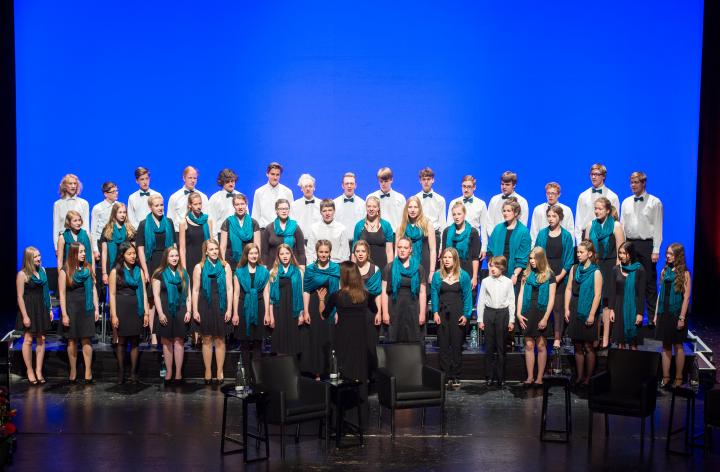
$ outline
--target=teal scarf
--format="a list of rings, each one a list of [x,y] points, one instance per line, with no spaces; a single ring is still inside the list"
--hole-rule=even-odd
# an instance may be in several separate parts
[[[411,293],[413,298],[417,298],[419,292],[420,284],[419,267],[420,263],[418,259],[414,258],[410,258],[409,265],[406,269],[397,256],[392,262],[391,273],[391,282],[390,287],[393,301],[397,301],[397,296],[402,276],[407,277],[411,279]]]
[[[674,282],[676,278],[676,272],[669,267],[667,267],[664,275],[661,280],[660,291],[658,302],[659,308],[658,312],[664,309],[665,297],[669,297],[669,309],[672,314],[678,314],[681,309],[683,301],[683,292],[676,292],[674,288]],[[670,281],[670,287],[671,285],[670,294],[666,293],[665,286],[667,281]]]
[[[537,279],[537,272],[533,269],[525,281],[525,287],[523,292],[522,309],[522,314],[527,313],[530,309],[532,292],[534,287],[538,289],[538,297],[537,302],[538,308],[543,316],[549,302],[549,289],[551,278],[550,276],[544,283],[540,283]]]
[[[411,240],[412,246],[412,259],[420,261],[422,260],[423,244],[423,240],[425,236],[422,230],[417,225],[408,223],[406,227],[404,236]]]
[[[279,218],[276,218],[273,224],[274,231],[277,236],[283,238],[285,244],[286,244],[292,248],[295,248],[295,234],[297,227],[297,222],[289,218],[286,221],[285,226],[285,230],[281,229],[280,222]]]
[[[461,260],[467,260],[471,233],[472,230],[469,224],[465,221],[463,231],[458,234],[456,225],[452,225],[448,230],[448,235],[446,239],[446,247],[455,247]]]
[[[391,225],[389,222],[383,219],[380,219],[380,227],[385,237],[385,242],[395,242],[395,235]],[[361,234],[365,227],[366,219],[362,219],[357,222],[354,229],[354,233],[353,240],[357,241],[361,239]]]
[[[84,246],[86,251],[86,256],[89,261],[92,258],[93,252],[88,234],[85,230],[81,228],[77,234],[77,239],[73,239],[72,234],[72,230],[68,228],[63,233],[63,237],[65,242],[64,249],[64,256],[66,260],[67,258],[70,244],[74,242],[78,242]]]
[[[201,273],[201,286],[209,306],[212,302],[212,278],[217,279],[217,287],[219,307],[221,312],[224,313],[227,308],[227,291],[225,275],[225,269],[220,260],[213,264],[208,257],[206,258]]]
[[[75,271],[72,278],[73,285],[83,284],[85,293],[85,304],[86,312],[94,311],[93,288],[93,279],[90,271],[86,265],[84,267]]]
[[[584,322],[588,319],[594,298],[594,274],[597,269],[598,271],[598,266],[594,264],[590,264],[587,268],[581,265],[577,265],[575,271],[575,279],[580,285],[578,304],[577,315],[578,319]]]
[[[600,224],[599,219],[594,219],[591,225],[589,238],[593,243],[597,252],[599,259],[605,259],[608,254],[609,238],[613,234],[615,221],[612,216],[608,216],[603,224]]]
[[[248,215],[244,215],[242,226],[236,214],[234,214],[228,218],[228,234],[231,245],[232,253],[231,251],[232,259],[235,263],[240,261],[242,254],[244,245],[253,241],[254,234],[253,229],[253,223],[252,218]]]
[[[624,288],[623,309],[624,333],[626,340],[628,340],[636,337],[637,329],[635,322],[636,315],[638,314],[636,303],[636,277],[637,271],[641,266],[640,262],[635,262],[627,266],[622,264],[621,268],[627,275]]]
[[[246,328],[246,334],[250,336],[250,324],[258,325],[259,316],[258,295],[265,287],[269,279],[269,272],[263,265],[257,265],[255,274],[254,283],[251,283],[251,275],[249,271],[248,265],[236,269],[235,275],[244,294],[243,310]]]
[[[170,267],[166,267],[162,273],[163,280],[167,293],[169,310],[174,318],[178,310],[181,305],[181,301],[187,301],[187,291],[189,287],[189,277],[187,272],[184,268],[181,275],[178,271],[173,271]],[[183,287],[183,279],[185,283]]]
[[[49,292],[49,286],[47,276],[44,268],[40,267],[38,270],[38,278],[34,274],[30,277],[30,281],[36,285],[42,287],[43,291],[43,298],[44,306],[48,312],[51,308],[51,302]]]
[[[564,228],[560,226],[561,232],[562,254],[562,260],[563,262],[562,266],[568,274],[574,262],[574,246],[572,234]],[[547,253],[547,243],[549,236],[550,229],[547,227],[540,230],[536,238],[535,247],[542,247]]]
[[[117,224],[113,224],[113,228],[111,238],[106,242],[108,251],[108,258],[107,263],[110,267],[114,266],[117,253],[117,249],[119,245],[127,240],[127,230],[125,224],[122,225],[118,228]]]
[[[278,305],[280,302],[280,278],[290,278],[292,287],[292,311],[294,318],[298,318],[304,308],[303,295],[302,277],[300,269],[291,263],[286,271],[283,265],[279,263],[277,275],[271,283],[270,292],[270,301],[272,305]]]
[[[371,296],[375,297],[381,294],[382,290],[382,274],[379,268],[369,278],[365,280],[365,287],[368,292]]]
[[[155,223],[155,217],[150,213],[145,220],[144,235],[145,243],[145,257],[146,261],[150,261],[156,244],[155,235],[164,232],[165,234],[165,246],[163,249],[173,246],[174,242],[174,230],[173,226],[165,215],[163,215],[158,224]]]
[[[140,266],[136,265],[130,270],[124,266],[124,272],[123,277],[127,285],[135,290],[137,301],[137,308],[138,316],[141,317],[145,314],[144,297],[144,286],[141,274]]]
[[[204,240],[210,240],[210,235],[208,221],[208,214],[201,213],[199,217],[196,217],[192,211],[188,211],[187,216],[188,219],[195,224],[202,227],[203,232]]]
[[[328,291],[327,295],[328,297],[339,290],[340,267],[337,263],[330,261],[325,269],[320,269],[315,262],[307,266],[305,270],[303,283],[304,291],[308,293],[312,293],[320,287],[327,286]],[[335,308],[326,319],[329,322],[334,322],[334,318]]]
[[[510,277],[516,268],[527,266],[529,254],[531,249],[531,241],[528,229],[522,222],[517,221],[516,226],[510,237],[510,248],[507,267],[506,276]],[[504,251],[505,238],[507,233],[507,224],[505,222],[497,224],[490,236],[488,247],[488,252],[493,256],[502,256]]]
[[[472,301],[472,288],[470,275],[465,271],[461,269],[459,280],[463,305],[463,316],[468,319],[471,317],[473,308]],[[433,277],[431,283],[431,307],[432,313],[438,313],[440,308],[440,296],[442,285],[442,277],[439,270],[433,274]]]

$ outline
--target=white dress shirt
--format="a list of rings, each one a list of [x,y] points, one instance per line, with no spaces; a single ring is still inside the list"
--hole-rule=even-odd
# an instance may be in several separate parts
[[[267,183],[257,189],[254,193],[252,205],[251,215],[258,223],[261,229],[263,229],[274,221],[276,217],[275,206],[276,201],[280,199],[287,199],[290,204],[292,204],[294,197],[291,189],[279,183],[274,187]]]
[[[443,231],[447,225],[446,214],[446,203],[445,198],[431,189],[429,193],[433,196],[423,198],[425,192],[421,191],[416,194],[416,196],[421,202],[425,217],[433,223],[433,226],[436,231]]]
[[[497,278],[490,276],[487,277],[482,280],[478,297],[477,308],[477,318],[479,323],[484,321],[484,312],[485,308],[501,309],[505,308],[509,308],[509,324],[514,323],[515,319],[515,295],[512,281],[507,277],[503,275]]]
[[[503,194],[498,194],[492,197],[489,204],[488,209],[490,225],[487,229],[489,235],[491,234],[496,225],[505,221],[502,215],[502,206],[506,199],[512,197],[516,198],[521,208],[521,212],[518,219],[525,225],[528,226],[529,214],[529,209],[527,201],[525,198],[515,192],[514,192],[505,199],[502,198]]]
[[[55,201],[53,208],[53,237],[54,247],[57,247],[57,243],[60,233],[65,230],[65,219],[68,211],[73,210],[81,214],[83,222],[82,228],[86,230],[90,234],[90,218],[89,203],[85,200],[77,196],[72,197],[66,197]]]
[[[548,226],[549,226],[546,213],[549,204],[546,202],[535,207],[532,214],[531,225],[529,230],[533,246],[534,246],[538,232]],[[563,209],[563,219],[559,224],[573,235],[575,230],[574,221],[572,210],[568,206],[559,202],[555,204]]]
[[[309,233],[305,233],[308,241],[306,248],[306,256],[308,264],[315,262],[316,258],[315,246],[318,240],[328,240],[332,243],[331,260],[338,263],[349,260],[350,256],[350,249],[345,234],[345,226],[336,220],[333,220],[329,225],[322,221],[312,224]]]
[[[92,248],[100,253],[99,243],[103,230],[109,220],[111,212],[115,202],[109,202],[108,200],[104,200],[92,207],[91,220],[91,233],[90,235]]]
[[[344,225],[346,229],[346,238],[349,242],[353,239],[355,226],[359,220],[363,219],[366,215],[365,200],[358,196],[357,194],[352,197],[352,201],[345,202],[346,198],[344,194],[334,199],[334,201],[336,210],[335,219]]]
[[[384,219],[390,223],[394,231],[396,232],[400,224],[404,207],[406,203],[406,198],[400,193],[394,190],[392,190],[387,194],[388,196],[383,197],[383,193],[380,189],[368,195],[378,197],[380,201],[381,218]]]
[[[466,207],[466,221],[480,234],[483,252],[487,249],[489,235],[494,228],[490,226],[489,214],[485,202],[481,199],[473,195],[466,200],[465,197],[459,197],[451,201],[448,208],[447,221],[450,225],[454,223],[452,216],[452,208],[458,200]]]
[[[190,190],[183,186],[183,187],[171,195],[168,201],[166,209],[166,217],[171,219],[173,221],[175,232],[179,232],[179,223],[186,217],[188,210],[188,195],[192,192],[200,194],[202,202],[202,210],[205,214],[208,210],[209,205],[207,195],[195,188],[194,190]]]
[[[140,222],[145,219],[150,212],[150,209],[148,205],[148,201],[149,195],[141,195],[141,192],[145,193],[146,192],[139,189],[130,195],[128,199],[127,209],[128,213],[128,222],[135,228],[137,228]],[[159,193],[149,188],[147,191],[150,195],[159,195]]]
[[[229,192],[224,189],[220,189],[211,196],[208,202],[207,215],[213,222],[213,228],[218,241],[219,241],[220,228],[225,220],[231,215],[235,213],[233,205],[233,198],[228,196]],[[240,193],[235,190],[229,194],[232,195],[236,195]]]
[[[592,192],[593,186],[580,194],[577,203],[575,215],[575,238],[579,243],[582,239],[582,233],[590,222],[595,218],[594,211],[594,202],[599,198],[603,196],[609,199],[612,205],[616,208],[618,212],[621,212],[619,198],[613,191],[603,185],[598,189],[602,192]]]
[[[298,225],[302,231],[304,235],[308,235],[310,232],[313,224],[322,220],[322,217],[320,211],[320,205],[321,199],[314,196],[308,200],[304,196],[292,202],[291,201],[290,214],[290,218],[296,220]]]
[[[663,211],[663,206],[661,201],[656,197],[647,193],[644,193],[639,198],[643,199],[635,201],[635,194],[625,199],[622,204],[621,223],[625,232],[626,239],[653,239],[653,253],[659,254],[662,241]]]

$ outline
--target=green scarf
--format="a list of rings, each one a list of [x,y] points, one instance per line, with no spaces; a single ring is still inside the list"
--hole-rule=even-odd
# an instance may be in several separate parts
[[[389,222],[383,219],[380,219],[380,228],[383,232],[386,242],[395,242],[395,235],[391,225]],[[365,227],[366,219],[362,219],[357,222],[354,229],[354,233],[353,240],[357,241],[361,239],[361,234]]]
[[[536,270],[532,270],[525,282],[525,287],[523,292],[522,309],[522,314],[526,313],[530,310],[532,291],[533,287],[538,288],[538,295],[537,304],[539,310],[543,315],[549,302],[549,289],[551,278],[550,276],[545,282],[541,283],[537,280],[537,274]]]
[[[678,314],[681,309],[683,301],[683,292],[676,292],[674,286],[674,282],[676,278],[676,272],[669,267],[667,267],[661,281],[660,292],[658,300],[658,304],[661,310],[664,309],[665,297],[669,297],[669,307],[671,314]],[[667,281],[670,281],[670,285],[671,287],[669,295],[665,289]]]
[[[113,228],[111,238],[106,242],[108,251],[108,257],[107,264],[111,267],[115,265],[115,261],[117,253],[117,249],[119,245],[127,240],[127,230],[125,224],[122,225],[118,228],[117,224],[113,224]]]
[[[44,268],[40,267],[37,272],[38,272],[37,278],[34,274],[30,277],[30,281],[36,285],[42,287],[43,291],[43,298],[44,306],[48,312],[51,308],[51,302],[49,292],[49,286],[47,276]]]
[[[170,267],[166,267],[162,273],[162,277],[167,293],[169,309],[173,318],[175,316],[177,311],[181,304],[181,300],[187,300],[187,291],[189,287],[189,277],[187,272],[184,268],[181,275],[178,271],[173,271]],[[185,283],[183,287],[183,279]]]
[[[411,279],[411,293],[414,300],[418,296],[420,285],[419,266],[420,264],[418,259],[411,257],[407,269],[397,256],[392,262],[391,273],[391,282],[390,287],[393,301],[397,301],[397,296],[402,276],[407,277]]]
[[[339,290],[340,267],[337,263],[330,261],[325,269],[320,269],[317,263],[310,264],[305,269],[303,282],[304,292],[311,293],[319,288],[326,286],[328,290],[328,297]],[[334,308],[326,319],[329,323],[334,321],[334,314],[336,310]]]
[[[85,266],[75,271],[72,278],[73,285],[83,284],[85,293],[85,304],[86,312],[94,311],[95,307],[93,297],[93,279],[90,271],[87,266]]]
[[[563,267],[568,274],[574,262],[575,253],[572,234],[564,228],[560,226],[561,232],[562,255]],[[547,253],[547,243],[549,236],[550,229],[547,227],[540,230],[536,238],[535,247],[542,247]]]
[[[640,262],[635,262],[629,265],[622,265],[621,268],[627,275],[624,288],[623,309],[624,333],[626,340],[635,338],[637,333],[637,327],[635,323],[635,318],[638,313],[636,303],[636,279],[637,271],[641,266]]]
[[[168,218],[164,214],[156,226],[155,217],[150,213],[145,220],[144,232],[145,256],[146,261],[150,261],[153,252],[155,248],[156,242],[155,235],[164,232],[165,234],[165,247],[163,249],[173,246],[174,242],[174,229]]]
[[[192,211],[188,211],[187,218],[196,225],[200,226],[202,227],[204,239],[205,241],[210,239],[210,235],[208,221],[208,214],[201,213],[199,217],[196,217]]]
[[[124,267],[124,272],[123,277],[127,285],[135,290],[137,302],[137,308],[138,316],[141,317],[145,314],[144,299],[144,287],[140,267],[136,264],[131,271],[123,265]]]
[[[473,308],[472,303],[472,288],[470,275],[465,271],[461,269],[459,280],[463,305],[463,316],[468,319],[471,317]],[[431,283],[431,309],[433,313],[439,312],[440,306],[440,296],[442,285],[442,277],[439,270],[433,274],[433,277]]]
[[[263,265],[257,265],[255,274],[254,283],[252,283],[251,275],[249,271],[248,264],[235,270],[235,273],[242,291],[244,292],[243,310],[246,327],[246,334],[250,336],[250,325],[252,324],[257,326],[259,322],[259,316],[258,295],[266,286],[269,279],[269,272]]]
[[[253,223],[252,218],[248,215],[244,215],[242,225],[240,223],[239,219],[236,214],[234,214],[227,218],[228,224],[228,234],[232,249],[231,254],[233,262],[237,263],[240,261],[242,254],[244,245],[253,241],[254,234],[253,229]]]
[[[411,241],[413,250],[412,255],[412,259],[420,261],[422,260],[423,244],[423,240],[425,236],[422,230],[417,225],[408,223],[407,227],[406,225],[404,236]]]
[[[609,238],[613,234],[615,221],[612,216],[607,216],[605,222],[601,224],[597,218],[592,221],[589,237],[593,243],[597,252],[599,259],[605,259],[608,254]]]
[[[514,229],[510,237],[510,250],[507,263],[508,266],[505,275],[510,277],[516,268],[527,266],[529,254],[531,249],[531,240],[528,229],[523,223],[518,220]],[[507,233],[507,222],[497,224],[489,238],[488,251],[492,256],[499,256],[503,255],[504,251],[505,238]]]
[[[587,268],[578,264],[575,269],[575,279],[580,285],[578,304],[577,315],[578,319],[584,322],[588,319],[594,298],[594,274],[597,269],[598,271],[598,266],[594,264],[590,264]]]
[[[78,242],[84,246],[86,251],[86,256],[89,260],[92,258],[93,252],[88,234],[82,227],[77,234],[77,239],[73,239],[72,233],[73,234],[72,230],[68,228],[63,233],[64,243],[65,241],[64,250],[64,256],[66,260],[68,255],[70,245],[74,242]]]
[[[468,260],[468,255],[470,239],[472,229],[468,223],[464,221],[464,228],[462,232],[458,234],[456,225],[449,227],[448,232],[449,233],[446,239],[446,247],[452,247],[456,248],[460,259],[463,260]]]
[[[212,278],[217,279],[217,285],[218,299],[220,311],[224,313],[227,308],[227,291],[225,275],[225,268],[219,259],[216,263],[212,263],[210,259],[206,257],[201,274],[201,286],[204,294],[207,300],[208,305],[211,305],[212,301]]]
[[[292,287],[292,311],[294,318],[298,318],[304,308],[302,278],[301,272],[299,268],[292,264],[288,265],[287,272],[282,264],[279,264],[277,274],[275,278],[271,283],[270,292],[270,301],[272,305],[278,305],[280,302],[280,278],[290,278]]]
[[[371,296],[375,297],[381,294],[382,290],[382,277],[381,270],[378,268],[369,278],[365,280],[365,287],[368,292]]]

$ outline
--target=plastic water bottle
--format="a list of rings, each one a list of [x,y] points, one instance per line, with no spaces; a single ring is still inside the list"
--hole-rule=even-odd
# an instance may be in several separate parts
[[[240,355],[237,365],[235,384],[235,388],[236,392],[242,392],[246,391],[247,384],[244,367],[242,363],[242,358]]]
[[[332,350],[331,355],[331,366],[330,379],[334,380],[338,380],[339,378],[339,373],[337,356],[336,355],[335,350]]]
[[[476,351],[479,349],[479,345],[478,330],[477,325],[475,325],[471,328],[470,339],[470,350]]]

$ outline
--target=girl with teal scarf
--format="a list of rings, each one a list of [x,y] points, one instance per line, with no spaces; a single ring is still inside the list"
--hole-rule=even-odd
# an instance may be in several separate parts
[[[557,286],[554,273],[550,268],[544,249],[536,246],[529,255],[529,263],[523,274],[523,280],[518,298],[517,317],[525,337],[525,353],[526,367],[528,376],[523,385],[542,384],[547,360],[547,349],[546,340],[549,317],[553,310]],[[538,371],[537,377],[534,377],[536,346]]]
[[[335,323],[334,309],[326,318],[322,318],[322,310],[331,295],[339,290],[340,265],[330,260],[332,248],[331,242],[326,240],[319,240],[315,246],[317,261],[307,266],[303,277],[303,299],[305,312],[309,322],[308,345],[303,351],[301,362],[301,369],[315,375],[317,379],[323,374],[328,374],[330,369],[328,353],[332,350],[331,325]]]
[[[625,242],[618,249],[618,256],[622,264],[614,267],[611,279],[607,282],[610,286],[609,306],[611,310],[612,334],[612,339],[621,348],[637,348],[637,327],[641,325],[643,318],[642,314],[645,300],[646,274],[644,269],[638,261],[634,245],[630,242]]]
[[[442,247],[447,248],[454,248],[457,250],[461,266],[471,277],[473,286],[473,290],[477,287],[478,275],[480,264],[481,241],[478,232],[466,220],[466,209],[462,201],[457,201],[451,209],[451,214],[454,224],[449,226],[443,231],[442,238]]]
[[[602,293],[603,278],[596,264],[596,257],[594,245],[587,239],[578,244],[577,253],[579,264],[574,266],[571,270],[565,296],[565,319],[569,324],[567,332],[575,345],[575,356],[577,373],[576,384],[589,384],[589,379],[592,375],[595,365],[596,357],[594,345],[598,337],[598,330],[596,319]]]
[[[380,216],[380,198],[370,195],[366,201],[366,213],[365,217],[357,222],[354,228],[353,239],[355,243],[362,240],[367,242],[369,247],[369,258],[376,265],[382,269],[393,259],[394,250],[395,234],[391,224]]]
[[[437,257],[435,232],[431,222],[424,216],[420,199],[416,196],[411,196],[406,202],[402,218],[401,223],[398,229],[398,235],[407,239],[412,243],[412,258],[418,261],[425,271],[426,274],[431,274],[435,272],[435,268]]]
[[[130,378],[133,383],[137,381],[138,346],[140,336],[149,323],[148,306],[142,272],[137,262],[137,253],[135,247],[129,242],[122,242],[118,248],[118,256],[115,264],[109,275],[109,294],[111,323],[118,337],[118,342],[116,346],[116,356],[118,364],[118,383],[124,383],[124,360],[127,343],[130,347],[130,355],[131,363]]]
[[[391,264],[387,266],[384,272],[382,285],[383,299],[383,312],[389,314],[389,339],[393,342],[419,342],[421,328],[425,323],[425,318],[427,298],[427,275],[417,259],[412,258],[412,248],[410,240],[402,238],[397,241],[397,255]]]
[[[306,266],[305,242],[305,236],[295,220],[289,218],[290,204],[287,199],[280,199],[275,202],[276,218],[272,224],[268,225],[262,235],[263,258],[267,267],[272,267],[275,263],[277,259],[280,246],[285,245],[290,248],[297,263],[302,267]]]
[[[180,222],[178,235],[181,264],[191,270],[201,261],[203,255],[202,248],[204,242],[210,239],[214,233],[213,222],[208,216],[208,214],[202,212],[202,196],[198,193],[194,192],[188,195],[188,210],[186,215]]]
[[[204,242],[202,248],[203,257],[193,270],[192,294],[193,316],[198,330],[203,337],[202,347],[205,370],[204,377],[206,384],[212,383],[211,369],[213,344],[215,348],[215,359],[217,368],[215,380],[219,383],[224,383],[223,367],[225,358],[225,338],[231,318],[232,306],[232,277],[230,267],[220,257],[220,248],[217,240],[211,239]]]
[[[104,228],[99,242],[101,253],[103,283],[107,285],[109,283],[108,278],[110,271],[115,264],[119,245],[126,241],[133,241],[135,236],[135,229],[127,220],[127,208],[122,202],[116,202],[112,208],[108,222]]]
[[[666,252],[666,265],[660,275],[660,288],[654,322],[656,329],[655,337],[662,342],[662,364],[663,374],[662,387],[670,387],[670,369],[672,364],[673,348],[675,351],[675,379],[671,386],[677,387],[683,384],[682,374],[685,363],[685,355],[683,343],[687,341],[688,329],[687,319],[692,280],[686,265],[684,247],[679,243],[671,243]]]
[[[358,267],[366,289],[374,302],[374,307],[372,301],[370,307],[373,317],[373,326],[379,326],[382,322],[382,270],[377,266],[371,263],[370,258],[370,247],[366,240],[357,240],[353,247],[353,256]],[[375,335],[375,340],[377,340],[377,333],[374,329]]]
[[[259,249],[261,245],[259,224],[247,213],[247,198],[242,194],[236,194],[232,197],[232,201],[235,213],[227,218],[222,225],[220,235],[220,240],[221,252],[232,267],[236,267],[242,257],[246,245],[253,242]]]
[[[505,221],[496,225],[491,234],[488,244],[488,257],[499,256],[503,255],[507,257],[508,265],[505,275],[513,281],[513,285],[517,284],[518,276],[527,265],[528,261],[528,257],[531,249],[531,237],[528,229],[522,222],[518,220],[520,213],[520,205],[515,200],[505,202],[502,207],[503,217]],[[504,250],[507,246],[508,251]]]
[[[253,243],[248,243],[244,249],[237,268],[234,273],[234,307],[232,321],[233,326],[236,326],[236,336],[244,341],[257,342],[257,348],[261,348],[261,342],[265,335],[263,325],[267,323],[268,316],[270,287],[268,283],[270,275],[268,269],[259,264],[259,248]]]
[[[65,223],[65,228],[58,239],[57,250],[57,267],[63,267],[64,262],[68,257],[69,248],[72,243],[79,243],[83,245],[89,258],[92,258],[93,251],[89,235],[82,227],[83,223],[82,215],[74,210],[69,210],[66,216]]]
[[[159,336],[163,351],[163,357],[166,369],[165,384],[171,384],[173,377],[173,369],[175,373],[175,382],[182,383],[182,368],[184,357],[184,342],[191,316],[192,306],[190,292],[190,279],[187,272],[180,262],[180,257],[178,248],[171,247],[165,250],[161,263],[152,278],[152,291],[156,309],[154,324],[154,332]]]
[[[303,274],[294,257],[291,247],[282,243],[277,249],[277,257],[270,274],[270,302],[269,319],[266,324],[272,329],[272,350],[277,353],[298,356],[302,350],[301,341],[301,328],[305,323],[303,292]]]

